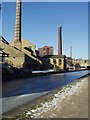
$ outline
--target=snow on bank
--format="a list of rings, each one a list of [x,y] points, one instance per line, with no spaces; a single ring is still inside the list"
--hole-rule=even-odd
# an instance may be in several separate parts
[[[81,88],[81,87],[86,86],[87,86],[88,82],[87,84],[87,81],[85,77],[84,79],[73,84],[69,85],[68,85],[64,87],[59,91],[55,94],[54,93],[53,99],[40,104],[41,107],[35,108],[36,109],[31,109],[27,112],[26,113],[26,117],[30,116],[32,118],[39,118],[43,116],[41,114],[45,112],[48,112],[48,110],[53,110],[57,108],[58,108],[58,105],[59,107],[61,103],[62,105],[63,100],[68,101],[71,95],[76,94],[74,93],[78,94],[78,93]]]
[[[55,70],[51,69],[49,70],[43,70],[39,71],[41,70],[37,71],[32,71],[32,73],[44,73],[53,72]]]

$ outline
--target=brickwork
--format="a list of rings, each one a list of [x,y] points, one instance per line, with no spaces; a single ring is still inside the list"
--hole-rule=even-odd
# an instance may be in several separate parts
[[[62,27],[58,27],[58,56],[62,55]]]
[[[53,55],[54,53],[53,47],[51,46],[45,46],[43,47],[38,49],[39,51],[39,56],[44,57],[42,56],[49,55]]]
[[[21,50],[22,49],[21,38],[21,0],[17,0],[16,9],[16,16],[15,29],[14,42],[14,46],[19,49]]]

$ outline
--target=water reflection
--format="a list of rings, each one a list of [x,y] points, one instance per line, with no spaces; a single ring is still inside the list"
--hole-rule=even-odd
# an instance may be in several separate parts
[[[20,80],[16,80],[10,81],[6,83],[3,83],[2,87],[3,85],[3,89],[2,94],[3,97],[14,96],[18,95],[27,94],[39,92],[43,92],[53,90],[56,88],[61,87],[71,82],[76,80],[78,78],[88,73],[89,72],[90,72],[90,71],[80,71],[78,72],[73,72],[67,73],[55,74],[44,76],[42,76],[30,78]]]

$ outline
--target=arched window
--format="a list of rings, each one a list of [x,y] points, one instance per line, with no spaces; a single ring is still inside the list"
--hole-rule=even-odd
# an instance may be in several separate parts
[[[61,65],[62,64],[62,60],[60,58],[59,60],[59,65]]]
[[[53,63],[56,64],[56,59],[53,59]]]

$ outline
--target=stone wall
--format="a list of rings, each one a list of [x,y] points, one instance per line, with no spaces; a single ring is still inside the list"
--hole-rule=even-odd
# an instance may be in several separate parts
[[[50,64],[57,66],[58,69],[64,69],[64,58],[50,58]],[[55,61],[56,61],[56,62],[55,63]]]

